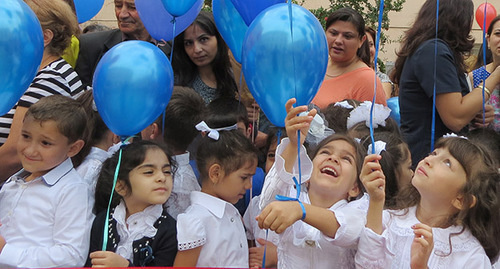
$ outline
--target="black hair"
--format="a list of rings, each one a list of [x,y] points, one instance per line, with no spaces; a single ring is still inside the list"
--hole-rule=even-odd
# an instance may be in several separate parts
[[[217,37],[217,53],[212,64],[212,69],[216,79],[217,86],[220,96],[231,97],[235,96],[237,89],[236,83],[232,74],[228,51],[228,47],[216,27],[212,13],[204,11],[202,10],[191,25],[195,25],[199,27],[209,35]],[[176,76],[176,85],[183,86],[190,86],[198,73],[197,66],[191,61],[184,48],[184,31],[174,39],[174,52],[172,62],[173,69]]]
[[[365,21],[361,15],[355,10],[349,7],[344,7],[335,11],[328,16],[326,23],[326,30],[332,24],[337,21],[342,21],[351,23],[356,29],[358,33],[360,41],[365,35]],[[368,42],[363,42],[362,46],[357,50],[357,55],[363,62],[369,66],[371,66],[370,61],[370,51]]]
[[[397,176],[397,170],[410,156],[408,145],[403,140],[401,136],[392,132],[379,132],[374,134],[374,141],[382,141],[386,143],[385,149],[379,154],[383,157],[379,162],[382,168],[382,170],[385,176],[385,208],[394,208],[396,203],[395,198],[400,188],[405,187],[400,185]],[[366,136],[363,140],[364,149],[367,151],[372,142],[370,136]]]
[[[469,34],[472,27],[474,7],[472,0],[441,0],[439,7],[439,15],[438,32],[437,37],[447,43],[454,56],[455,63],[458,74],[467,72],[464,60],[464,56],[470,52],[474,44],[474,38]],[[437,4],[435,0],[426,0],[421,8],[413,25],[405,34],[400,51],[397,53],[398,57],[395,63],[395,67],[391,75],[391,80],[398,85],[400,79],[405,61],[410,56],[419,48],[421,44],[436,37],[436,14]]]
[[[196,159],[198,169],[202,183],[209,178],[208,171],[211,166],[216,163],[220,165],[226,175],[227,175],[239,169],[249,162],[253,163],[253,162],[257,163],[258,151],[251,142],[240,130],[231,130],[229,131],[219,131],[219,136],[218,140],[215,140],[206,135],[201,139],[197,152]]]
[[[121,160],[118,175],[118,179],[124,182],[129,192],[131,191],[131,186],[129,178],[129,173],[135,168],[143,163],[146,157],[147,151],[151,149],[158,149],[163,151],[166,155],[171,166],[172,178],[176,171],[176,163],[171,157],[171,155],[166,147],[153,141],[141,140],[142,141],[135,142],[123,147],[121,150]],[[113,188],[114,175],[120,159],[120,151],[117,151],[114,155],[106,160],[103,164],[96,185],[95,198],[94,213],[97,214],[103,210],[107,209],[112,188]],[[122,197],[113,189],[114,194],[111,204],[112,209],[118,205]]]
[[[221,128],[233,125],[240,121],[244,123],[245,127],[248,128],[249,126],[249,122],[247,110],[243,103],[240,102],[234,98],[230,97],[222,97],[214,100],[210,103],[207,106],[205,121],[211,128]]]
[[[188,147],[199,133],[195,127],[202,119],[203,115],[205,112],[205,104],[201,96],[192,89],[187,87],[175,86],[171,97],[165,111],[165,125],[163,129],[163,139],[167,146],[173,153],[186,151]],[[156,122],[160,128],[163,126],[163,115],[160,115]]]

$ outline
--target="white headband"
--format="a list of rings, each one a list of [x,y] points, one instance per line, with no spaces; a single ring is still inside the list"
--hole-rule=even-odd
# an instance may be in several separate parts
[[[231,126],[213,129],[208,126],[204,121],[202,121],[195,126],[195,127],[198,131],[202,131],[207,133],[208,137],[209,137],[214,140],[218,140],[219,138],[219,131],[225,131],[236,130],[237,128],[237,124],[235,124]]]

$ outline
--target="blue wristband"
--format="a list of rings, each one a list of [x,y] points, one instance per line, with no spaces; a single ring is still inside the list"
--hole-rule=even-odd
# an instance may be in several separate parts
[[[306,216],[306,212],[305,208],[303,204],[300,200],[297,200],[299,204],[301,207],[302,211],[302,215],[301,220],[305,220]]]

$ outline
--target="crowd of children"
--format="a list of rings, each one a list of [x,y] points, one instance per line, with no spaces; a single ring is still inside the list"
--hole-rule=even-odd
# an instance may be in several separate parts
[[[398,123],[389,117],[390,110],[382,104],[373,105],[374,117],[370,117],[371,102],[348,99],[326,105],[322,111],[315,105],[297,106],[294,97],[286,102],[284,128],[269,128],[265,145],[256,129],[243,102],[235,98],[236,86],[227,63],[227,50],[209,14],[201,13],[193,24],[176,40],[177,80],[188,85],[175,87],[164,114],[138,134],[123,141],[108,128],[97,111],[91,87],[74,98],[57,94],[44,97],[27,108],[22,118],[15,117],[19,132],[15,145],[22,168],[0,186],[0,267],[156,267],[318,268],[499,268],[500,230],[500,134],[492,129],[474,129],[464,135],[448,134],[439,138],[431,153],[417,162],[412,162],[412,152],[402,135]],[[195,58],[199,46],[212,49],[210,54]],[[352,24],[341,19],[333,25]]]
[[[308,129],[318,112],[305,106],[294,107],[295,99],[287,101],[285,127],[271,134],[264,152],[258,151],[250,139],[244,113],[222,107],[235,107],[229,102],[222,102],[214,109],[191,109],[186,103],[204,102],[192,89],[176,87],[166,110],[170,117],[156,121],[131,142],[114,144],[115,138],[92,107],[92,91],[87,92],[77,100],[58,95],[43,98],[27,111],[17,148],[24,168],[5,182],[0,191],[0,265],[10,267],[69,267],[90,266],[99,267],[144,266],[216,267],[343,268],[468,268],[474,266],[490,269],[500,250],[500,243],[495,236],[500,230],[498,159],[488,147],[498,141],[497,134],[475,131],[470,138],[450,135],[439,140],[434,151],[419,163],[414,173],[411,167],[410,152],[399,133],[375,129],[374,144],[368,135],[359,140],[342,131],[332,135],[325,132],[318,145],[308,145],[305,138],[316,135]],[[264,153],[266,180],[253,185],[261,185],[262,192],[248,197],[260,157]],[[195,162],[189,162],[188,146],[197,139]],[[252,201],[243,208],[244,218],[235,205],[246,200]],[[79,165],[74,170],[71,162],[85,151]],[[185,136],[176,136],[178,129],[185,129]]]

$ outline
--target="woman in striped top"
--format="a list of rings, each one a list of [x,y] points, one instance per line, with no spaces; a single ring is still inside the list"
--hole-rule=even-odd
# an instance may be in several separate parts
[[[43,97],[56,94],[59,94],[76,98],[79,94],[83,92],[84,88],[77,74],[65,60],[61,58],[62,53],[70,44],[71,36],[79,32],[77,20],[75,15],[68,4],[61,0],[24,0],[37,16],[41,24],[44,37],[44,50],[42,60],[39,71],[30,86],[15,106],[7,114],[0,117],[0,183],[2,183],[21,168],[20,162],[17,156],[16,144],[19,137],[24,116],[29,107]]]

